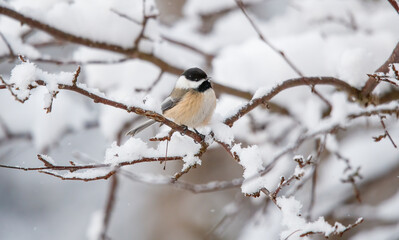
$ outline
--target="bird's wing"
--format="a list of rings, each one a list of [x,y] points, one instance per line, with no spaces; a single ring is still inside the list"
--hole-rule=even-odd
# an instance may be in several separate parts
[[[168,97],[163,101],[161,105],[162,112],[163,114],[166,110],[170,109],[176,105],[177,101],[173,101],[175,100],[169,96],[170,97]]]
[[[170,95],[169,97],[168,97],[162,102],[161,107],[163,113],[168,110],[174,107],[183,97],[189,90],[190,89],[174,89]]]

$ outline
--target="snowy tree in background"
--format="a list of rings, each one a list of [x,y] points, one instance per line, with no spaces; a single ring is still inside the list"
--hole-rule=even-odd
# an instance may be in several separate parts
[[[2,0],[0,4],[0,213],[0,239],[314,239],[399,239],[399,150],[399,2],[395,0],[322,0],[218,0],[157,0],[73,0]],[[196,131],[181,126],[162,116],[160,104],[171,91],[178,76],[186,69],[194,66],[204,69],[211,78],[219,100],[211,124]],[[133,137],[125,137],[126,131],[147,119],[161,123]]]

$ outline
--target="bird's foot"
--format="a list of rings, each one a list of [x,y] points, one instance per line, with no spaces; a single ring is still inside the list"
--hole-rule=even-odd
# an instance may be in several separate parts
[[[185,135],[188,129],[189,128],[185,125],[181,125],[183,129],[183,132],[180,132],[180,133],[182,136]]]
[[[195,133],[199,135],[203,141],[205,139],[205,135],[204,135],[200,133],[194,128]]]

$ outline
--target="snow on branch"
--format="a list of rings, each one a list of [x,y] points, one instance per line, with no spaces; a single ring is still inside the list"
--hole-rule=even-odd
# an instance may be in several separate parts
[[[363,222],[363,218],[359,218],[355,223],[345,226],[337,221],[334,225],[332,225],[325,221],[324,217],[319,217],[317,221],[311,222],[307,222],[301,215],[302,204],[293,197],[285,198],[287,197],[279,197],[276,201],[281,210],[283,218],[282,222],[287,228],[287,230],[283,231],[280,236],[280,239],[284,240],[307,239],[306,237],[310,235],[317,234],[322,235],[327,238],[334,235],[342,236],[342,234],[358,225]]]
[[[176,74],[180,74],[182,70],[156,57],[152,54],[143,52],[137,50],[136,46],[126,48],[116,44],[98,41],[94,40],[61,30],[46,23],[33,18],[27,16],[11,8],[6,5],[0,5],[0,14],[5,15],[14,19],[22,23],[24,23],[32,27],[43,31],[51,35],[55,38],[78,44],[90,47],[95,48],[106,50],[119,53],[141,59],[152,63],[158,66],[165,71]],[[138,43],[142,37],[136,39]]]
[[[368,74],[368,76],[374,78],[378,83],[383,81],[393,85],[397,87],[399,86],[399,70],[398,72],[399,67],[399,63],[388,64],[388,72],[386,73],[381,72],[377,72],[373,74]]]
[[[339,236],[363,222],[361,218],[346,226],[338,222],[331,224],[322,217],[310,220],[301,215],[302,205],[295,197],[308,189],[306,184],[312,182],[310,205],[306,216],[313,216],[311,211],[315,201],[315,186],[327,178],[317,173],[318,164],[330,163],[331,154],[344,161],[347,167],[341,181],[353,185],[354,195],[347,191],[341,198],[356,197],[360,203],[360,186],[358,180],[368,176],[363,167],[350,164],[345,151],[337,146],[344,140],[363,130],[365,118],[370,127],[366,133],[383,128],[383,135],[374,137],[375,141],[390,140],[395,147],[396,129],[391,129],[395,121],[389,121],[388,116],[399,117],[399,104],[395,100],[399,99],[397,88],[399,84],[398,43],[391,56],[369,79],[362,89],[355,87],[351,82],[328,76],[319,77],[305,76],[293,62],[308,60],[309,56],[293,61],[280,49],[273,45],[259,28],[268,29],[261,18],[257,19],[261,25],[257,26],[246,10],[257,6],[236,0],[236,6],[223,10],[221,14],[231,13],[234,19],[242,12],[257,33],[259,38],[284,60],[282,67],[288,65],[300,77],[281,81],[273,87],[260,88],[253,94],[251,88],[238,89],[215,82],[213,86],[217,93],[228,93],[248,100],[223,118],[214,121],[199,134],[175,123],[161,114],[160,108],[151,101],[144,102],[140,99],[129,99],[135,92],[125,87],[127,97],[123,99],[117,90],[124,85],[118,85],[104,94],[92,87],[103,83],[92,75],[87,78],[89,86],[79,82],[80,66],[75,71],[51,73],[38,68],[34,62],[76,65],[96,63],[113,64],[137,59],[158,67],[159,74],[153,85],[135,88],[136,93],[142,91],[147,92],[163,87],[163,80],[168,78],[169,73],[179,75],[185,70],[174,65],[174,59],[169,59],[152,46],[160,40],[200,57],[202,62],[195,64],[209,67],[222,78],[224,72],[215,65],[220,56],[220,43],[208,45],[211,36],[203,38],[195,32],[184,36],[176,35],[189,26],[183,21],[179,22],[182,26],[170,28],[171,35],[163,36],[164,26],[156,26],[158,13],[152,0],[137,1],[144,6],[125,11],[116,5],[102,9],[106,14],[102,19],[95,19],[90,11],[89,21],[98,20],[98,25],[87,24],[81,28],[68,29],[72,24],[48,20],[55,14],[40,16],[40,11],[31,13],[23,9],[14,8],[6,2],[0,4],[0,16],[14,20],[26,26],[14,38],[0,33],[3,50],[0,60],[17,59],[21,47],[13,44],[15,39],[22,40],[22,45],[31,47],[38,54],[30,56],[31,62],[21,57],[22,62],[12,69],[10,77],[0,76],[0,89],[7,89],[18,102],[25,103],[40,90],[45,90],[44,101],[44,110],[53,116],[58,108],[53,102],[61,99],[63,90],[73,92],[112,110],[118,109],[125,117],[119,126],[118,140],[109,146],[102,161],[82,164],[74,161],[62,164],[43,154],[37,155],[40,167],[11,166],[0,164],[0,168],[15,169],[21,171],[37,171],[63,180],[94,181],[112,178],[106,211],[95,218],[104,224],[93,223],[92,238],[108,238],[107,230],[118,181],[117,177],[123,176],[133,181],[155,185],[170,186],[195,193],[211,192],[234,188],[241,188],[242,195],[257,197],[266,194],[255,201],[270,205],[282,217],[285,230],[280,234],[281,239],[308,239],[312,234],[326,237]],[[212,145],[217,145],[242,167],[242,176],[226,181],[212,181],[199,184],[184,181],[179,178],[202,163],[204,155]],[[71,60],[54,59],[40,53],[38,44],[69,44],[77,44],[84,49],[93,48],[96,56],[102,56],[100,50],[110,51],[113,57],[93,60],[80,53],[73,56]],[[152,119],[171,128],[167,136],[163,132],[148,140],[157,142],[149,144],[141,139],[132,137],[124,141],[123,132],[141,116]],[[126,166],[150,162],[164,163],[177,160],[182,166],[174,175],[161,175],[129,172]],[[303,99],[303,91],[297,91],[291,97],[299,103],[288,105],[272,103],[275,97],[301,86],[313,92],[307,95],[315,94],[328,106],[328,113],[324,115],[326,106],[317,101],[316,107],[312,102],[299,102]],[[115,26],[100,23],[111,19],[126,23],[117,32],[127,26],[133,26],[126,35],[113,34],[108,38],[104,32],[98,32],[98,26]],[[0,144],[19,136],[10,131],[0,118]],[[381,82],[389,83],[392,91],[378,96],[373,94],[373,89]],[[331,86],[334,91],[324,91],[322,96],[317,85]],[[139,70],[138,75],[124,74],[135,82],[144,71]],[[60,9],[76,7],[78,1],[62,5]],[[287,79],[286,75],[269,74],[270,78]],[[385,96],[391,104],[384,105],[379,100]],[[274,108],[283,115],[268,114]],[[94,35],[82,33],[82,29],[89,29]],[[243,76],[241,80],[253,73],[243,71]],[[259,106],[264,107],[265,111],[252,111]],[[330,208],[322,214],[332,214],[334,209]],[[247,118],[236,124],[243,116],[250,116],[249,123]],[[229,101],[224,108],[228,110],[233,105]],[[35,132],[20,136],[32,138]],[[310,157],[306,158],[300,155],[302,150]],[[389,1],[397,11],[396,1]],[[129,112],[139,116],[130,119]],[[115,116],[111,114],[105,114],[113,121]],[[138,9],[138,17],[130,14]],[[351,21],[359,16],[350,14]],[[337,66],[327,62],[328,68]],[[307,151],[316,154],[314,159]],[[192,37],[198,37],[199,41],[193,41]],[[333,137],[331,145],[326,141]],[[233,86],[238,82],[226,83]],[[182,15],[188,14],[183,8]],[[331,76],[338,76],[331,71]],[[390,98],[388,94],[397,95]],[[201,46],[202,40],[207,43]],[[330,49],[325,55],[331,54]],[[373,144],[370,136],[368,140]]]
[[[388,0],[388,1],[397,12],[399,15],[399,4],[397,0]]]
[[[389,71],[389,66],[394,63],[398,63],[399,61],[399,41],[393,50],[392,53],[385,63],[380,66],[376,71],[377,72],[381,72],[385,73]],[[363,87],[361,91],[361,96],[364,98],[371,97],[369,96],[379,83],[378,79],[370,75],[367,81]]]
[[[0,79],[5,85],[9,90],[16,100],[23,103],[30,98],[31,90],[35,88],[40,85],[45,85],[47,89],[47,93],[44,97],[44,108],[47,113],[51,112],[53,101],[57,95],[59,91],[58,84],[69,85],[76,85],[77,78],[80,72],[80,68],[79,66],[75,73],[67,72],[62,72],[55,74],[51,74],[38,68],[34,63],[27,61],[20,55],[20,59],[24,62],[16,66],[15,66],[11,72],[11,76],[9,80],[5,80],[0,77]]]
[[[330,85],[336,87],[336,88],[346,92],[350,97],[358,98],[360,91],[350,85],[344,81],[333,77],[300,77],[302,78],[297,78],[286,80],[271,89],[260,89],[260,91],[254,94],[254,97],[236,113],[229,117],[224,120],[225,124],[231,127],[234,123],[236,121],[244,115],[251,111],[258,106],[262,104],[265,104],[278,94],[283,91],[290,88],[307,85]]]
[[[182,160],[182,156],[156,157],[142,157],[138,159],[132,159],[115,163],[88,164],[78,164],[70,160],[70,165],[56,165],[54,161],[50,161],[51,157],[39,154],[37,156],[39,160],[43,162],[45,166],[41,167],[30,167],[10,166],[1,164],[0,167],[25,171],[40,171],[46,173],[52,173],[51,175],[56,175],[61,178],[66,178],[63,180],[83,180],[88,181],[101,179],[105,179],[103,173],[107,173],[105,175],[109,173],[109,169],[115,168],[119,168],[123,166],[132,165],[145,162],[162,162],[167,161]],[[67,171],[71,174],[67,175],[59,173],[59,171]],[[73,174],[72,173],[79,171],[87,171],[90,170],[90,172],[81,172]],[[93,171],[99,168],[99,171]],[[57,170],[57,174],[53,172]],[[101,177],[97,179],[97,177]]]
[[[243,178],[237,178],[230,181],[212,181],[207,183],[199,184],[195,184],[187,182],[180,180],[170,181],[172,180],[168,177],[161,175],[148,174],[140,173],[141,174],[131,172],[123,169],[121,169],[117,172],[129,179],[133,181],[138,182],[154,185],[170,185],[179,189],[185,190],[194,193],[205,193],[224,190],[232,188],[236,188],[242,186]]]
[[[141,102],[136,102],[132,105],[119,102],[106,97],[104,94],[95,89],[90,89],[85,85],[77,82],[77,78],[80,71],[80,67],[75,73],[69,73],[51,74],[37,68],[35,64],[28,62],[24,62],[12,69],[11,78],[7,80],[0,77],[0,81],[8,88],[12,95],[16,97],[17,100],[23,103],[28,99],[31,93],[31,90],[39,86],[45,86],[48,90],[48,92],[56,95],[59,90],[66,90],[73,91],[92,99],[94,102],[107,105],[124,110],[128,112],[133,112],[139,115],[145,116],[156,121],[164,124],[179,132],[183,133],[198,142],[204,142],[200,135],[179,125],[157,113],[155,108],[147,110],[141,107],[149,108],[149,106],[144,104]],[[46,103],[45,107],[49,107],[48,103],[51,103],[53,96],[51,96],[50,101]]]
[[[196,133],[176,124],[153,110],[146,110],[147,106],[138,101],[132,105],[116,101],[108,98],[103,94],[94,89],[87,88],[86,86],[77,82],[80,70],[79,67],[75,73],[70,73],[50,74],[38,68],[32,63],[22,58],[23,62],[12,70],[11,78],[7,80],[0,78],[4,85],[18,101],[23,102],[29,98],[32,89],[41,86],[47,87],[49,95],[45,107],[49,113],[53,99],[60,90],[66,90],[73,91],[92,99],[94,102],[104,104],[153,119],[168,126],[173,130],[192,138],[195,142],[200,143],[200,147],[190,155],[186,153],[177,154],[186,164],[183,168],[181,173],[176,174],[175,179],[177,179],[194,166],[200,163],[199,158],[203,153],[207,151],[208,146],[214,141],[221,145],[230,155],[244,167],[244,178],[248,178],[253,177],[255,172],[259,172],[261,177],[267,173],[279,157],[272,161],[269,167],[264,168],[260,160],[257,168],[253,163],[253,159],[261,159],[259,154],[249,153],[257,147],[242,149],[239,144],[233,144],[234,138],[229,129],[237,120],[252,110],[257,106],[265,103],[278,94],[283,91],[290,88],[306,85],[310,82],[314,85],[320,84],[331,85],[348,93],[349,96],[357,97],[360,91],[343,81],[332,77],[308,77],[306,81],[302,78],[290,79],[285,81],[271,89],[260,89],[254,96],[252,100],[241,108],[232,116],[224,120],[224,124],[221,123],[213,128],[209,135],[212,141],[204,141],[203,137]],[[256,189],[245,191],[248,194],[259,192],[262,186],[257,186]],[[328,133],[334,132],[339,125],[330,124],[334,127],[326,129]],[[70,179],[80,178],[78,176],[57,176]],[[299,146],[296,145],[287,149],[288,153]],[[307,138],[301,140],[296,142],[300,145]],[[318,134],[309,134],[310,139]],[[349,119],[358,117],[351,114]],[[157,161],[161,161],[159,156],[151,156],[156,157]],[[35,168],[35,170],[46,170],[48,169]],[[367,116],[364,112],[358,116]],[[46,173],[56,175],[53,171]],[[246,164],[247,158],[251,165]],[[394,111],[392,109],[383,111]],[[107,177],[102,174],[103,178]],[[255,169],[255,171],[249,169]]]
[[[331,112],[332,108],[332,106],[330,102],[315,89],[315,85],[311,84],[313,83],[308,82],[306,78],[304,78],[305,76],[299,69],[286,55],[283,51],[277,48],[273,45],[272,45],[270,41],[267,40],[259,28],[252,19],[247,12],[244,3],[240,0],[235,0],[235,1],[237,5],[250,23],[253,28],[256,32],[261,40],[267,45],[275,52],[281,56],[284,60],[290,67],[292,69],[302,78],[311,89],[312,93],[313,93],[321,99],[328,107],[328,112]]]

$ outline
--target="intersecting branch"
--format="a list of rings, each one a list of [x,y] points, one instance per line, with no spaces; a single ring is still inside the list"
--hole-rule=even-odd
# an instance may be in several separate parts
[[[332,106],[330,102],[315,89],[315,85],[310,82],[308,82],[304,75],[293,63],[285,54],[284,52],[276,47],[268,41],[259,28],[252,19],[247,12],[244,3],[240,0],[235,0],[237,5],[250,23],[251,25],[258,35],[259,38],[275,52],[280,55],[287,64],[302,78],[311,89],[311,91],[321,99],[328,107],[328,112],[331,112],[332,108]]]
[[[388,0],[388,1],[397,12],[399,15],[399,4],[397,0]]]
[[[10,8],[4,6],[0,6],[0,14],[5,15],[14,19],[20,22],[28,25],[32,27],[43,31],[49,34],[58,39],[61,39],[70,42],[90,47],[95,48],[101,49],[123,54],[134,58],[138,58],[152,63],[156,65],[165,71],[175,74],[180,74],[182,70],[158,58],[151,54],[145,53],[137,50],[135,46],[128,48],[124,48],[118,45],[102,42],[96,41],[91,39],[78,36],[66,32],[42,22],[32,18],[26,16]]]
[[[391,54],[384,64],[383,64],[374,72],[381,72],[385,73],[388,72],[390,64],[399,62],[399,42],[398,42]],[[379,83],[378,79],[372,76],[370,76],[367,81],[365,85],[363,87],[361,91],[361,96],[366,99],[369,98],[371,93]]]
[[[316,85],[330,85],[335,87],[346,92],[349,97],[354,97],[356,100],[359,96],[360,91],[350,85],[344,81],[333,77],[303,77],[291,79],[284,81],[271,89],[269,92],[262,96],[257,98],[253,98],[249,103],[244,106],[236,113],[230,117],[224,120],[225,124],[231,127],[234,123],[236,121],[244,115],[251,111],[258,106],[262,104],[265,104],[275,96],[281,92],[287,89],[299,86],[305,86],[309,84]]]

